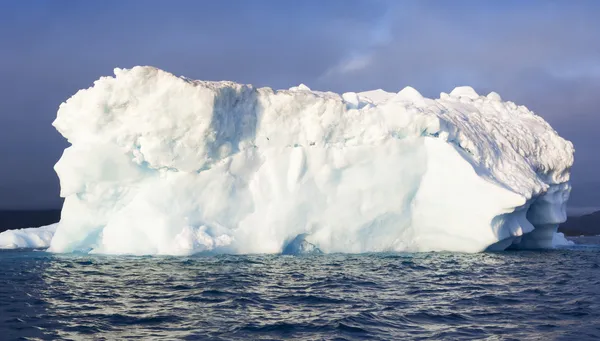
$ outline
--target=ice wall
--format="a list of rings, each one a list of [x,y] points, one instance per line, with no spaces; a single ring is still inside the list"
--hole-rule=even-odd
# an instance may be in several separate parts
[[[151,67],[136,67],[129,70],[115,69],[115,77],[103,77],[61,105],[54,126],[71,144],[55,167],[65,199],[62,217],[49,249],[55,252],[82,251],[123,254],[189,254],[198,252],[279,253],[293,242],[304,248],[328,252],[405,251],[441,250],[475,252],[491,249],[550,247],[557,224],[566,219],[565,206],[570,189],[568,173],[573,162],[573,144],[561,138],[542,118],[511,102],[503,102],[496,92],[480,97],[471,87],[459,87],[437,99],[426,99],[410,87],[395,94],[379,90],[363,93],[337,93],[312,91],[304,85],[281,91],[227,82],[192,81]]]

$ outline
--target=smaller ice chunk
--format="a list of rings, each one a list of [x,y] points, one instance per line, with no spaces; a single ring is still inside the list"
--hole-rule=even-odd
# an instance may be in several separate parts
[[[378,104],[386,101],[395,96],[395,94],[381,89],[378,89],[374,90],[357,93],[360,98],[366,98],[370,100],[373,104]]]
[[[440,95],[440,99],[443,100],[447,100],[451,97],[450,96],[449,94],[445,92],[441,92]]]
[[[289,88],[290,91],[311,91],[311,89],[307,86],[304,84],[300,84],[300,85],[293,87]]]
[[[58,224],[54,224],[35,228],[29,228],[14,230],[8,230],[0,233],[0,249],[34,248],[39,249],[48,248],[56,230]]]
[[[575,244],[574,242],[567,239],[563,233],[557,232],[553,234],[552,245],[553,247],[574,245]]]
[[[414,103],[419,103],[423,102],[423,96],[415,89],[409,86],[408,86],[404,88],[399,92],[398,92],[394,98],[394,100],[411,102]]]
[[[290,242],[286,245],[282,251],[282,254],[287,255],[312,254],[321,254],[322,252],[317,246],[313,244],[306,240],[309,234],[304,233],[297,236]]]
[[[468,86],[460,86],[455,88],[454,88],[450,94],[450,96],[458,98],[463,97],[468,98],[473,100],[479,98],[479,96],[477,93],[472,87]]]
[[[494,101],[498,101],[498,102],[502,101],[502,99],[500,95],[497,93],[495,92],[491,92],[487,95],[487,99]]]
[[[349,108],[358,108],[360,103],[358,95],[354,92],[347,92],[342,95],[343,100],[347,103]]]

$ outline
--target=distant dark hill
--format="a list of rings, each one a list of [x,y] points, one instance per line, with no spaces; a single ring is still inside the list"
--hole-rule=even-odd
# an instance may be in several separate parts
[[[59,221],[60,219],[61,210],[55,209],[57,210],[0,210],[0,232],[11,229],[18,229],[32,227],[36,227],[53,224]]]
[[[563,233],[567,236],[578,236],[582,235],[589,236],[595,236],[600,235],[600,211],[598,211],[593,213],[581,216],[572,217],[568,217],[567,221],[559,226],[558,231]]]

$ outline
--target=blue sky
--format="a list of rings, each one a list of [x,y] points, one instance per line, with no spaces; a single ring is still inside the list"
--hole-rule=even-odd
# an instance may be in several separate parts
[[[304,83],[314,89],[341,92],[381,88],[393,92],[411,85],[427,96],[436,97],[458,85],[472,85],[480,94],[495,90],[507,99],[527,106],[548,120],[559,133],[574,142],[577,151],[573,177],[573,206],[600,206],[599,158],[596,132],[600,126],[600,1],[357,1],[353,0],[303,1],[126,1],[0,0],[0,161],[0,208],[59,207],[57,178],[52,168],[67,144],[51,125],[59,105],[79,89],[88,87],[100,76],[111,75],[114,67],[152,65],[176,74],[198,79],[225,80],[282,88]]]

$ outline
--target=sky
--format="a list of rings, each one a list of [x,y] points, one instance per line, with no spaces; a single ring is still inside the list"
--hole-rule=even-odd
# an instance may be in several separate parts
[[[115,67],[127,68],[137,65],[151,65],[188,78],[208,80],[229,80],[280,89],[304,83],[312,89],[338,92],[382,89],[396,92],[409,85],[429,97],[437,98],[440,92],[450,92],[455,86],[470,85],[483,95],[495,90],[505,99],[524,105],[546,119],[560,135],[574,142],[576,152],[572,180],[571,210],[600,208],[600,161],[596,134],[600,125],[600,1],[442,1],[326,0],[284,1],[242,0],[198,1],[106,0],[102,1],[50,0],[0,0],[0,209],[58,208],[61,204],[58,180],[53,167],[68,144],[51,125],[59,105],[80,89],[90,87],[98,77],[110,75]]]

